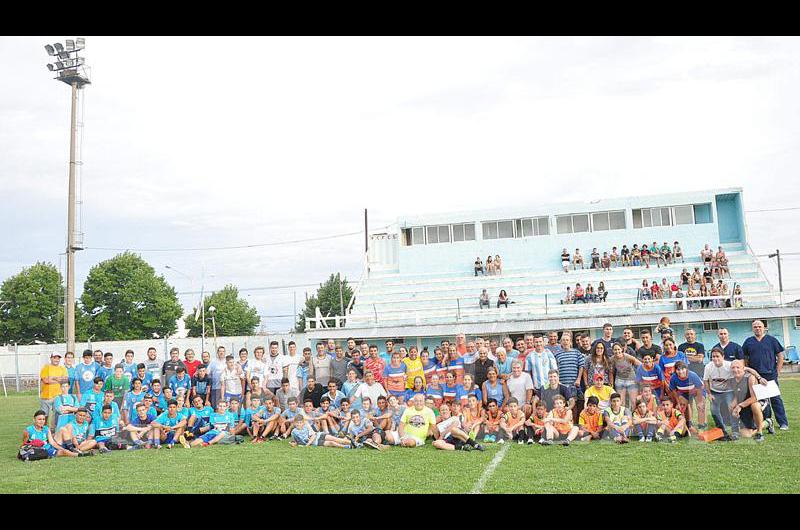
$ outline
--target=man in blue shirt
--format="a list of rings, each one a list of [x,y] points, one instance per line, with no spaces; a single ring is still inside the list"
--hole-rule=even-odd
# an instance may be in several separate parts
[[[111,439],[116,437],[119,432],[119,428],[118,419],[113,416],[112,406],[106,403],[102,408],[100,416],[92,424],[94,428],[94,438],[97,442],[99,453],[107,453],[111,451],[106,445],[113,440]]]
[[[186,373],[186,369],[184,365],[177,365],[176,374],[171,377],[168,382],[168,386],[176,397],[180,394],[182,394],[188,398],[191,387],[191,378]]]
[[[142,388],[142,384],[140,379],[137,377],[133,379],[132,385],[133,389],[126,393],[123,402],[123,412],[125,415],[126,422],[130,422],[136,414],[136,405],[144,401],[145,392]]]
[[[730,341],[728,329],[724,328],[720,328],[718,331],[719,342],[713,348],[720,348],[723,352],[724,360],[731,361],[744,359],[744,353],[741,346],[734,342]]]
[[[158,416],[152,423],[156,433],[155,442],[157,448],[161,444],[159,443],[164,442],[168,448],[172,448],[174,444],[178,441],[187,448],[190,447],[183,436],[183,433],[187,422],[177,413],[178,407],[177,401],[173,399],[168,402],[167,410]]]
[[[76,383],[74,391],[80,399],[84,393],[92,391],[93,381],[97,375],[97,371],[98,367],[93,360],[91,350],[85,350],[83,353],[82,363],[75,367],[75,377]]]
[[[187,425],[188,435],[192,438],[196,438],[201,436],[211,429],[209,419],[214,410],[209,406],[205,406],[205,401],[201,396],[197,395],[193,398],[193,406],[189,411],[189,417]]]
[[[151,389],[151,385],[153,378],[151,374],[147,371],[144,363],[138,363],[136,371],[136,375],[133,377],[139,379],[141,383],[141,390],[147,394]],[[131,381],[131,388],[133,388],[133,378]]]
[[[104,383],[103,379],[99,377],[95,377],[93,381],[93,387],[88,391],[82,394],[80,402],[80,406],[85,407],[91,416],[94,413],[96,406],[99,411],[99,407],[103,400],[104,393],[102,387]]]
[[[129,379],[133,379],[136,375],[137,369],[137,365],[134,361],[134,351],[130,349],[127,349],[124,355],[124,360],[117,364],[123,366],[123,372],[129,375]]]
[[[671,376],[669,383],[669,390],[677,395],[679,408],[683,409],[685,407],[684,413],[687,419],[687,426],[691,428],[692,411],[691,406],[691,401],[695,402],[697,413],[696,417],[699,429],[705,429],[705,393],[704,384],[701,378],[696,374],[688,369],[688,364],[682,361],[678,361],[675,365],[675,371]]]
[[[617,341],[613,336],[613,327],[609,322],[603,325],[602,331],[603,335],[599,338],[592,342],[592,348],[594,348],[594,345],[599,342],[603,342],[605,348],[604,350],[606,357],[610,358],[613,355],[612,348],[613,343]]]
[[[103,358],[104,364],[98,368],[97,375],[103,379],[104,381],[108,378],[113,375],[114,371],[113,360],[113,354],[110,352],[106,352]]]
[[[705,361],[705,348],[703,344],[696,341],[696,330],[689,328],[685,332],[686,341],[678,346],[678,351],[683,353],[689,362],[688,364],[689,370],[702,378],[704,373]]]
[[[752,324],[753,336],[747,338],[742,346],[745,361],[748,366],[756,371],[762,377],[768,381],[773,380],[778,384],[778,377],[784,363],[783,346],[773,336],[766,334],[766,329],[763,320],[754,320]],[[771,407],[774,411],[780,430],[788,431],[789,425],[781,395],[770,398]]]

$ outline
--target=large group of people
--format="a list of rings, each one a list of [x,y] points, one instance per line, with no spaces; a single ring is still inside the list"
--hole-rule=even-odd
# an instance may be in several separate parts
[[[780,395],[760,402],[756,397],[755,385],[777,380],[783,363],[783,348],[758,319],[752,323],[753,335],[740,345],[730,341],[727,329],[719,329],[719,342],[708,352],[690,328],[679,345],[666,316],[653,334],[645,329],[637,340],[629,327],[616,339],[611,324],[604,325],[601,336],[592,341],[588,334],[552,331],[544,335],[527,333],[516,339],[468,338],[461,333],[430,350],[386,340],[380,353],[378,345],[349,338],[344,345],[330,339],[299,351],[292,341],[284,355],[276,342],[254,349],[253,356],[243,347],[235,358],[219,346],[214,359],[205,351],[198,361],[190,348],[181,355],[174,347],[167,362],[158,362],[156,348],[148,349],[146,362],[135,363],[130,349],[117,364],[111,352],[85,350],[79,363],[69,351],[62,366],[60,353],[54,353],[41,372],[40,406],[24,433],[19,457],[27,461],[57,456],[78,457],[120,450],[155,449],[288,440],[293,445],[386,450],[390,446],[419,447],[431,440],[435,448],[445,450],[483,450],[486,443],[550,444],[610,440],[621,444],[631,440],[671,442],[706,430],[706,405],[726,441],[748,436],[762,442],[764,430],[789,429]]]
[[[605,250],[601,255],[597,248],[593,248],[589,256],[589,268],[606,271],[610,271],[612,267],[636,267],[643,266],[649,269],[653,261],[659,269],[662,264],[666,266],[676,262],[679,258],[684,264],[684,255],[678,240],[671,246],[665,241],[660,247],[655,240],[651,245],[644,243],[640,246],[634,243],[630,249],[624,243],[619,251],[617,246],[613,246],[610,252]],[[578,247],[572,256],[565,247],[561,254],[561,261],[564,272],[569,272],[570,265],[574,271],[579,264],[582,270],[586,268],[586,262]],[[705,259],[705,254],[701,254],[701,259]],[[708,244],[704,250],[708,250]]]

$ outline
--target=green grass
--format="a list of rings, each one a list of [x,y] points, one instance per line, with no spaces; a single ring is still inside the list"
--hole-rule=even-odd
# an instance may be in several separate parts
[[[24,464],[16,459],[16,449],[38,401],[34,395],[22,394],[0,399],[0,492],[220,492],[275,492],[434,493],[439,492],[470,493],[500,447],[493,444],[485,453],[442,452],[429,446],[419,449],[393,448],[383,453],[366,449],[292,448],[285,442],[171,450],[123,452],[78,459],[61,458]],[[768,437],[761,446],[747,439],[736,443],[704,443],[688,439],[676,445],[631,443],[623,447],[605,443],[577,444],[570,447],[511,446],[483,487],[483,492],[675,492],[698,493],[723,492],[799,492],[800,484],[800,379],[785,379],[781,384],[792,430]]]

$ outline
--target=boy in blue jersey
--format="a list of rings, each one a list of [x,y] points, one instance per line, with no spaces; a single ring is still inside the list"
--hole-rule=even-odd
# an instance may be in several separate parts
[[[147,371],[144,363],[139,363],[136,368],[136,372],[134,378],[140,379],[142,391],[146,393],[151,390],[151,385],[153,378],[151,373]],[[131,388],[133,388],[133,380],[131,380]]]
[[[346,436],[357,448],[364,446],[380,450],[384,450],[389,447],[381,444],[382,438],[381,434],[374,428],[374,423],[366,418],[362,418],[360,411],[356,409],[352,411],[350,421],[346,432]]]
[[[191,378],[187,375],[185,365],[177,365],[176,374],[172,376],[168,382],[168,386],[171,390],[174,397],[184,394],[188,397],[191,387]]]
[[[80,453],[66,450],[57,442],[47,426],[47,416],[43,410],[37,410],[33,417],[34,423],[26,428],[23,432],[23,437],[22,446],[33,445],[41,448],[47,451],[48,458],[59,456],[78,457]]]
[[[228,401],[220,400],[217,406],[216,412],[212,414],[209,419],[212,428],[206,433],[191,442],[191,448],[200,445],[204,447],[215,444],[227,436],[230,430],[233,426],[233,418],[228,412]]]
[[[146,394],[143,402],[146,408],[148,414],[153,416],[154,418],[158,416],[159,412],[154,405],[152,395]]]
[[[241,435],[242,433],[247,431],[250,425],[250,415],[248,409],[242,407],[239,399],[234,397],[229,399],[229,408],[228,413],[231,417],[233,422],[233,426],[230,430],[230,434],[235,435]]]
[[[102,402],[97,405],[91,415],[91,419],[93,423],[97,424],[100,420],[102,416],[102,408],[107,405],[111,407],[113,420],[119,425],[121,421],[121,416],[119,407],[114,400],[114,391],[109,389],[110,390],[105,390]]]
[[[151,384],[152,388],[150,394],[153,400],[153,404],[159,414],[163,413],[167,408],[168,405],[167,400],[162,390],[162,386],[160,380],[154,379]]]
[[[93,438],[94,430],[92,423],[89,418],[88,411],[84,408],[78,408],[72,420],[55,434],[54,439],[59,444],[67,451],[80,454],[86,452],[90,452],[97,444]]]
[[[280,429],[282,438],[286,439],[290,436],[294,423],[294,417],[300,412],[298,408],[298,402],[296,397],[290,397],[287,401],[287,409],[282,412],[281,416],[283,420]]]
[[[101,415],[97,421],[93,422],[94,431],[93,435],[100,453],[108,453],[112,450],[108,446],[120,431],[119,426],[118,419],[113,417],[111,404],[103,404],[101,411]]]
[[[88,391],[82,394],[80,402],[80,406],[85,407],[88,411],[90,415],[93,415],[96,407],[97,407],[102,403],[104,394],[102,387],[104,383],[103,379],[100,377],[95,377],[93,381],[93,387]]]
[[[276,425],[275,417],[280,417],[280,413],[276,411],[273,403],[271,409],[271,413],[267,413],[267,407],[261,404],[261,398],[256,396],[251,398],[251,406],[249,411],[250,415],[250,424],[247,431],[251,437],[253,443],[260,443],[266,440],[270,433],[274,433],[274,429]],[[270,419],[270,422],[267,421],[267,415]],[[268,404],[273,402],[269,399]],[[267,432],[268,426],[270,432]]]
[[[192,403],[194,403],[194,398],[199,396],[202,399],[204,406],[210,406],[210,390],[212,381],[211,377],[208,373],[208,368],[206,364],[201,364],[192,378],[191,382],[192,388],[191,387]]]
[[[322,397],[320,401],[320,406],[317,410],[317,422],[322,432],[331,433],[335,433],[339,431],[339,425],[337,419],[336,408],[331,405],[331,399],[328,397]]]
[[[341,401],[339,408],[335,411],[333,413],[338,425],[338,430],[337,435],[342,436],[346,431],[352,414],[350,401],[345,399]]]
[[[210,417],[215,411],[207,404],[203,397],[199,395],[195,395],[193,399],[193,406],[189,411],[189,417],[187,421],[187,431],[184,436],[189,439],[201,436],[211,430]]]
[[[75,411],[77,410],[79,405],[77,396],[69,393],[70,385],[69,383],[61,383],[61,389],[62,393],[55,398],[53,407],[56,414],[56,432],[73,420]]]
[[[139,449],[143,447],[149,448],[155,445],[156,441],[156,436],[152,423],[157,416],[148,413],[147,408],[144,403],[138,403],[135,407],[135,412],[130,422],[124,427],[124,431],[128,433],[133,445],[129,446],[129,450]]]
[[[392,410],[390,410],[388,400],[386,396],[379,396],[377,400],[377,410],[368,418],[374,425],[376,432],[381,434],[387,430],[390,430],[391,426]],[[397,396],[390,396],[393,397],[397,400]]]
[[[672,375],[669,382],[669,389],[677,398],[677,407],[685,415],[687,427],[693,431],[692,418],[693,417],[691,404],[693,400],[697,410],[696,418],[698,423],[697,428],[702,429],[706,429],[705,418],[705,393],[704,384],[700,377],[695,373],[689,370],[687,363],[680,361],[675,364],[675,371]]]
[[[174,399],[169,401],[166,411],[160,414],[152,423],[155,433],[155,449],[161,448],[161,443],[165,444],[167,448],[172,448],[176,442],[180,442],[185,448],[190,448],[188,443],[183,435],[186,425],[186,420],[177,414],[178,408],[178,404]]]
[[[94,379],[97,377],[97,371],[98,367],[93,360],[91,351],[86,349],[83,353],[82,363],[75,367],[75,377],[76,383],[73,391],[78,395],[79,399],[86,393],[92,391]]]
[[[299,414],[304,417],[315,431],[319,431],[323,429],[322,428],[321,421],[317,421],[325,418],[320,418],[322,415],[317,412],[314,408],[313,402],[309,397],[304,401],[302,410],[299,411]]]
[[[328,392],[321,397],[328,397],[333,408],[338,408],[342,400],[346,398],[344,392],[339,390],[336,381],[332,380],[328,382]]]
[[[114,371],[113,360],[113,354],[110,352],[106,352],[103,357],[103,364],[99,366],[97,372],[97,376],[101,377],[104,381],[113,375]]]
[[[141,378],[135,377],[132,383],[132,390],[126,393],[123,403],[123,415],[126,423],[130,422],[136,413],[135,409],[137,404],[143,402],[145,393],[142,387]]]
[[[304,446],[321,446],[328,447],[349,448],[354,446],[351,441],[344,438],[340,438],[327,434],[314,431],[309,424],[301,414],[294,415],[294,418],[291,433],[293,439],[290,443],[291,447]]]

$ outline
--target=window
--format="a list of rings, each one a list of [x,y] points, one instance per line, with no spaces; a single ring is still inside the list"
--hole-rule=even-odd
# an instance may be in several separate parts
[[[685,206],[678,206],[674,207],[675,220],[675,224],[678,225],[694,224],[694,209],[692,205],[687,205]]]
[[[703,325],[703,331],[706,332],[710,332],[715,331],[719,329],[719,323],[717,322],[704,322]]]
[[[794,320],[794,325],[795,329],[800,329],[800,317],[795,317]]]
[[[507,221],[488,221],[482,223],[483,235],[483,239],[514,238],[514,221],[509,220]]]
[[[412,229],[412,237],[411,244],[416,245],[425,244],[425,238],[424,229],[421,227],[416,227]]]
[[[592,213],[592,222],[593,230],[596,231],[609,230],[609,220],[607,211],[600,213]]]
[[[518,238],[545,235],[549,235],[549,226],[548,217],[544,216],[545,217],[518,219],[515,221],[516,225],[516,237]]]
[[[450,242],[450,225],[442,225],[438,226],[426,226],[427,238],[427,244],[445,243]]]
[[[592,231],[603,231],[608,230],[623,229],[626,227],[625,222],[625,216],[624,211],[613,211],[611,212],[597,212],[592,214]]]
[[[671,207],[663,207],[661,208],[635,209],[632,211],[633,217],[634,228],[650,227],[671,226]]]
[[[646,330],[652,334],[653,332],[652,327],[648,326],[641,326],[637,327],[633,327],[631,328],[633,333],[634,338],[638,340],[641,340],[641,336],[642,332]]]
[[[589,232],[589,214],[574,214],[572,215],[556,216],[557,233],[561,234],[566,233],[572,233]]]
[[[450,242],[450,226],[448,225],[438,226],[438,235],[440,243],[446,242]]]
[[[613,211],[609,213],[609,222],[611,230],[624,229],[626,228],[625,211]]]

